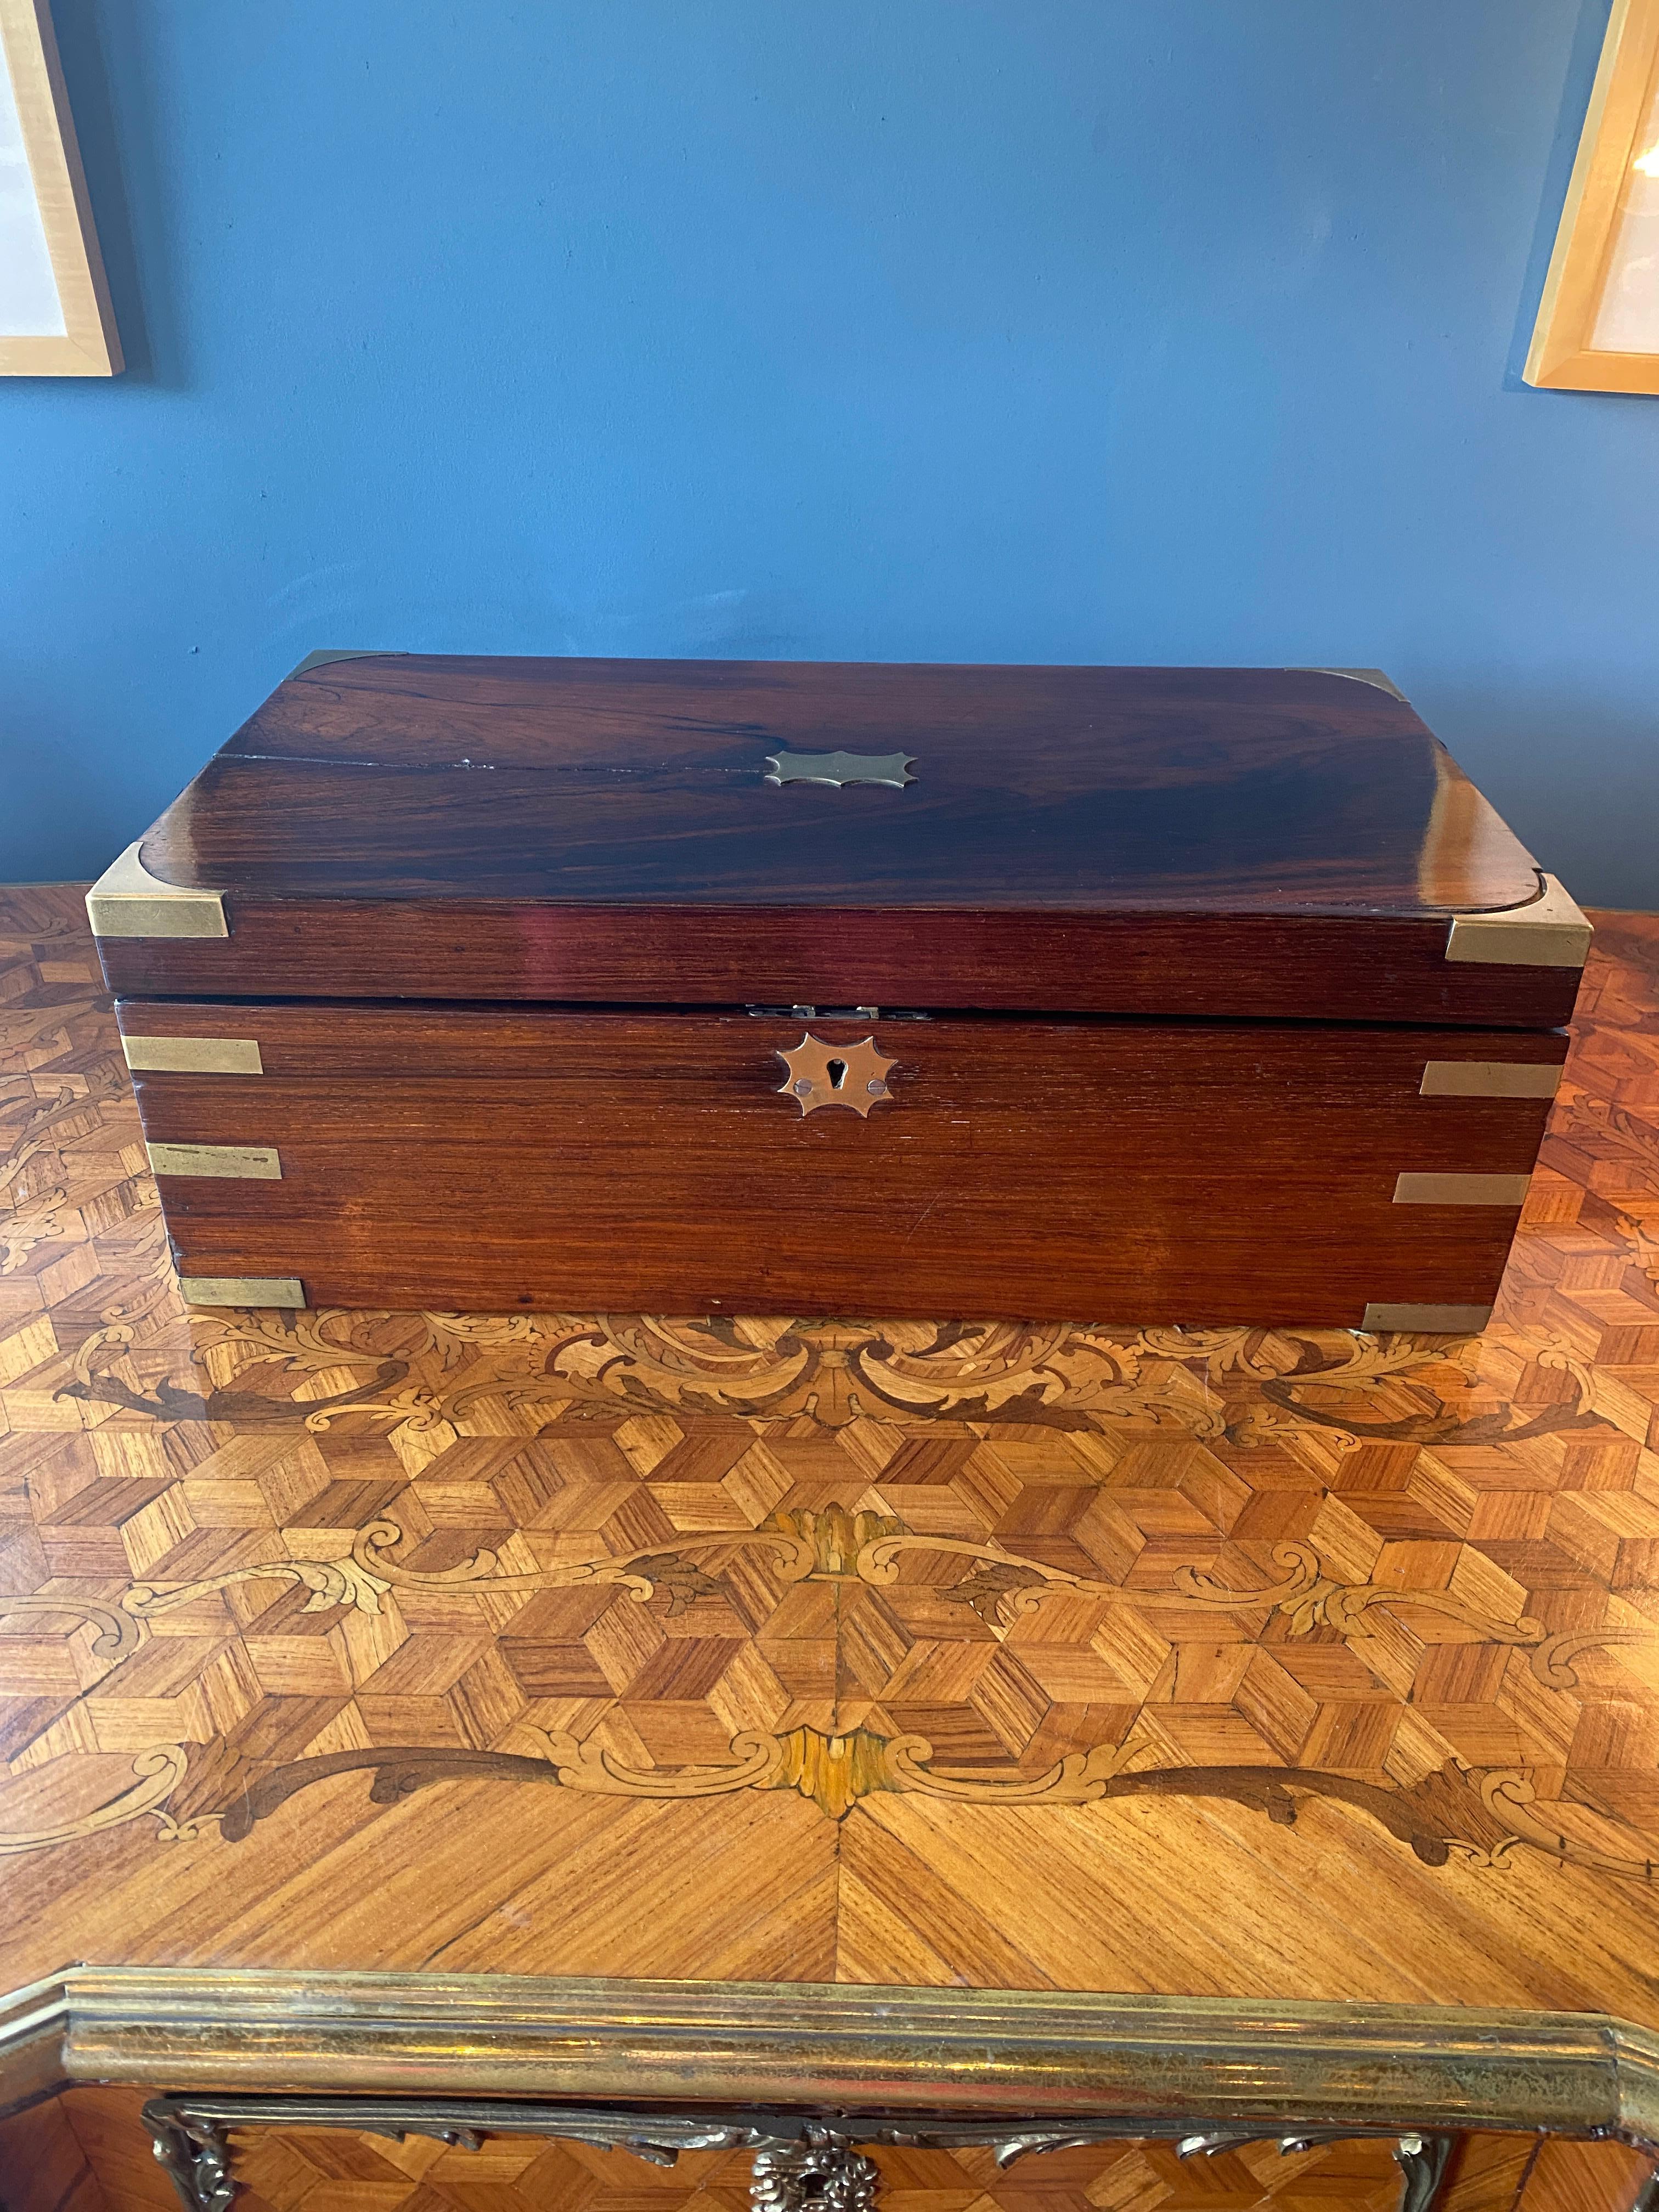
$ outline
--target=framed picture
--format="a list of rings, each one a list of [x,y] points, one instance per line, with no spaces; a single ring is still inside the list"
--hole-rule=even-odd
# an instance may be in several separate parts
[[[1659,394],[1659,0],[1615,0],[1523,375],[1534,386]]]
[[[0,0],[0,374],[108,376],[121,369],[122,360],[46,0]]]

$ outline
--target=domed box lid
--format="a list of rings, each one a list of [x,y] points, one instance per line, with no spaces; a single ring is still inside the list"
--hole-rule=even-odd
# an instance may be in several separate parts
[[[90,907],[112,988],[127,993],[709,1005],[760,1004],[1553,1026],[1570,1014],[1589,929],[1385,678],[1373,672],[478,658],[362,653],[314,654],[278,688],[94,893]]]

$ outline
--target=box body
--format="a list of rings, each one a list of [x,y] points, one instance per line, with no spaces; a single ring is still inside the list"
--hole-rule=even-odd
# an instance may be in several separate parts
[[[1471,1328],[1492,1304],[1553,1093],[1589,929],[1389,688],[1330,672],[822,668],[775,665],[459,661],[368,655],[318,659],[288,682],[90,899],[181,1277],[202,1302],[826,1313]]]

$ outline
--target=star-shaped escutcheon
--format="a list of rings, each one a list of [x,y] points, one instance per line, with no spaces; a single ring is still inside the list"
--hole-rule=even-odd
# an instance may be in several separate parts
[[[779,1094],[794,1097],[804,1116],[824,1106],[846,1107],[866,1117],[875,1105],[891,1097],[886,1078],[895,1060],[878,1053],[872,1036],[854,1045],[828,1045],[807,1032],[795,1048],[777,1053],[788,1072]]]

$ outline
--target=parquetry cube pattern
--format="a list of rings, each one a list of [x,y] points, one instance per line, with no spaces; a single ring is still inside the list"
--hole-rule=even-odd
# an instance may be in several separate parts
[[[1482,1340],[1047,1325],[184,1311],[172,1282],[121,1060],[74,892],[15,893],[0,936],[6,1219],[0,1231],[1,1825],[22,1904],[8,1941],[14,1982],[74,1955],[382,1963],[1363,1995],[1641,2010],[1659,1934],[1650,1863],[1659,1846],[1659,925],[1613,921],[1588,974],[1578,1039],[1497,1322]]]

